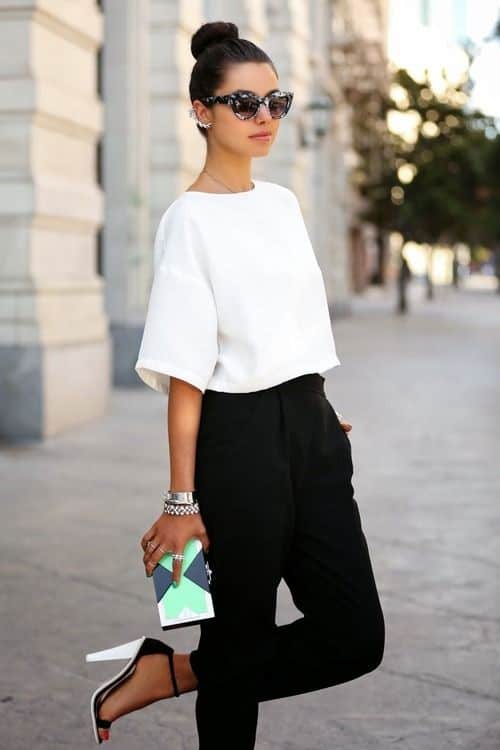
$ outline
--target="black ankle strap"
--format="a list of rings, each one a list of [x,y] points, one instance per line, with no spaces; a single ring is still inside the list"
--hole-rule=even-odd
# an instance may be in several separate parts
[[[109,729],[111,726],[112,722],[108,720],[103,719],[97,716],[96,723],[98,727],[98,728]]]
[[[177,683],[175,674],[173,656],[173,652],[169,652],[168,654],[170,665],[171,674],[173,687],[174,689],[174,693],[177,698],[180,694]]]

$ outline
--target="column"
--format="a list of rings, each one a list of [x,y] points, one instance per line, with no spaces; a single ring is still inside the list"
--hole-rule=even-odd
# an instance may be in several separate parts
[[[106,281],[106,307],[110,319],[113,348],[113,382],[117,385],[137,384],[139,380],[134,370],[144,322],[144,307],[149,291],[152,266],[152,235],[150,223],[150,80],[150,0],[104,0],[103,5],[106,20],[103,59],[103,95],[105,103],[104,133],[102,154],[103,184],[106,196],[105,221],[102,240],[103,248],[103,270]]]
[[[110,358],[107,320],[103,307],[103,280],[97,269],[96,237],[102,221],[103,209],[102,193],[96,179],[96,144],[101,132],[102,112],[97,90],[97,58],[102,39],[102,16],[94,0],[0,0],[0,149],[4,158],[0,172],[0,242],[2,249],[0,264],[0,439],[11,441],[44,438],[96,418],[104,412],[109,398]]]

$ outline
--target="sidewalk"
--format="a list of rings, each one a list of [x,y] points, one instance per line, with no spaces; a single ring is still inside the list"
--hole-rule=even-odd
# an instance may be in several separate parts
[[[394,315],[395,294],[374,289],[353,301],[353,316],[333,322],[341,366],[328,373],[327,390],[330,401],[353,425],[351,436],[355,472],[353,480],[386,618],[387,638],[385,657],[380,669],[350,684],[261,705],[257,750],[427,750],[496,750],[500,745],[500,526],[498,479],[500,435],[500,296],[491,291],[437,289],[434,301],[425,301],[420,288],[413,285],[408,316]],[[34,446],[4,448],[0,453],[1,488],[0,533],[2,551],[0,709],[0,746],[6,750],[88,749],[93,745],[87,703],[96,684],[116,669],[112,664],[85,664],[83,654],[147,634],[162,637],[177,649],[190,650],[197,644],[197,626],[165,633],[160,630],[151,580],[144,577],[139,539],[160,512],[161,492],[168,480],[164,397],[144,388],[115,390],[106,418]],[[145,708],[117,721],[110,741],[121,750],[197,750],[194,716],[195,692]],[[285,586],[281,586],[278,623],[298,617]]]

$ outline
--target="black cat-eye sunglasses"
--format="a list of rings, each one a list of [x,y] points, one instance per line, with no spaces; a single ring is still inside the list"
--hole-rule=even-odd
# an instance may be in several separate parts
[[[239,90],[226,95],[220,95],[203,97],[199,97],[199,100],[206,104],[221,103],[230,105],[234,114],[240,119],[245,120],[252,118],[256,115],[261,105],[264,104],[268,107],[270,114],[273,119],[278,119],[284,117],[289,111],[293,98],[293,92],[277,90],[262,97],[258,96],[252,92],[243,91]]]

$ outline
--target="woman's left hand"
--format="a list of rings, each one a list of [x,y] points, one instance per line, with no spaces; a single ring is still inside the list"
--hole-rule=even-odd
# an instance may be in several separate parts
[[[337,416],[342,427],[347,434],[352,428],[352,424],[351,424],[345,420],[345,419],[340,413],[336,412]]]

